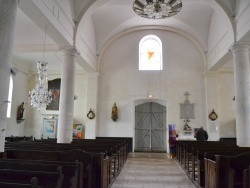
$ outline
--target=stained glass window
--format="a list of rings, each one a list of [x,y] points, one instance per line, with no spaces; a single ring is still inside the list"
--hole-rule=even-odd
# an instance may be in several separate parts
[[[162,70],[162,43],[159,37],[158,37],[154,35],[148,35],[144,37],[143,37],[140,42],[139,45],[139,70]]]

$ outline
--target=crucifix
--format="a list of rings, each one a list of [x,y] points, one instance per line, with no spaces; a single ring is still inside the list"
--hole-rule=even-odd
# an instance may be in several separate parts
[[[186,99],[185,101],[188,101],[188,98],[190,94],[186,91],[184,95],[185,95]]]

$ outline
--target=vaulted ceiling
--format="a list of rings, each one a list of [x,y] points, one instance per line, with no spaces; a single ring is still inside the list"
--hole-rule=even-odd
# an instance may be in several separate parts
[[[209,33],[211,30],[211,20],[217,18],[217,26],[222,32],[227,30],[230,20],[230,16],[234,14],[236,4],[234,0],[221,0],[219,5],[216,0],[182,0],[183,6],[179,14],[169,18],[158,20],[146,19],[139,16],[134,12],[132,7],[134,0],[72,0],[55,0],[68,15],[71,15],[70,20],[75,26],[77,36],[84,39],[87,44],[95,55],[99,55],[110,41],[116,37],[136,30],[147,29],[161,29],[176,32],[186,36],[195,41],[200,48],[205,54],[213,45],[210,41]],[[27,16],[25,10],[18,8],[15,36],[13,62],[18,66],[31,71],[36,69],[36,61],[43,59],[43,51],[45,51],[44,60],[49,62],[49,66],[51,70],[58,70],[62,61],[61,55],[58,49],[59,45],[58,40],[54,40],[53,36],[48,34],[45,41],[45,24],[35,23],[33,18]],[[85,34],[89,32],[89,25],[92,25],[93,29],[91,32],[95,40],[90,42]],[[30,0],[24,0],[20,2],[28,4]],[[77,65],[77,69],[82,69],[81,65]]]

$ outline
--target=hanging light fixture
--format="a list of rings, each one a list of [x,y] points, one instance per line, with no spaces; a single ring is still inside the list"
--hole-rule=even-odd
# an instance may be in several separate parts
[[[38,61],[37,64],[38,73],[37,82],[35,88],[31,91],[29,91],[29,101],[32,106],[37,108],[40,109],[40,107],[45,107],[52,102],[52,91],[50,90],[48,90],[47,75],[48,63],[44,61],[44,57],[45,49],[46,37],[47,27],[46,25],[45,39],[44,43],[43,56],[43,60],[42,62]]]
[[[180,11],[182,7],[182,3],[181,0],[135,0],[133,4],[133,9],[135,13],[142,17],[152,19],[163,19],[168,18],[175,15]]]

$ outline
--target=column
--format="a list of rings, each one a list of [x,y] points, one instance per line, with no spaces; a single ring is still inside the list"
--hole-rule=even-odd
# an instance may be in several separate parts
[[[98,73],[89,73],[87,79],[87,97],[86,112],[88,113],[90,109],[93,111],[94,111],[95,115],[97,115],[97,107],[98,89],[98,77],[99,77]],[[92,119],[87,118],[86,120],[85,129],[85,138],[88,139],[95,139],[96,137],[97,128],[96,125],[97,123],[96,116]]]
[[[66,49],[62,49],[63,57],[62,67],[61,82],[60,94],[59,111],[58,125],[57,134],[57,143],[71,143],[72,139],[73,129],[73,117],[74,101],[74,97],[75,75],[75,64],[77,52],[75,48],[74,47]]]
[[[12,53],[14,38],[14,34],[15,24],[16,20],[17,8],[19,1],[17,0],[0,0],[0,152],[3,152],[4,150],[5,137],[6,121],[8,98],[9,87],[10,75],[10,71],[12,64]]]
[[[236,117],[236,129],[237,145],[241,147],[249,147],[250,145],[250,94],[249,90],[250,88],[249,83],[250,85],[249,70],[249,45],[245,44],[234,44],[232,48],[231,49],[233,54],[234,74],[235,97]]]

